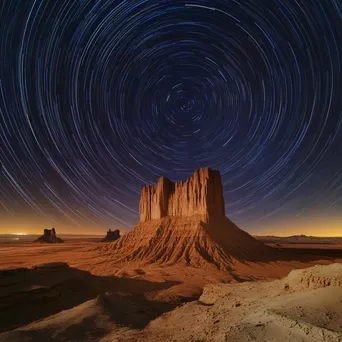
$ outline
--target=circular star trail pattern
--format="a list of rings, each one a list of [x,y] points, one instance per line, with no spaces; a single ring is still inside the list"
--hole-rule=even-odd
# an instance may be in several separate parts
[[[138,203],[141,187],[147,183],[154,183],[161,174],[178,181],[190,176],[194,169],[207,166],[221,171],[224,188],[227,215],[246,229],[252,224],[291,218],[317,211],[324,213],[342,210],[342,111],[341,86],[342,10],[340,1],[275,0],[255,1],[139,1],[14,1],[4,0],[0,8],[0,130],[1,156],[0,213],[2,218],[9,219],[18,215],[33,215],[66,225],[120,226],[130,228],[138,220]]]

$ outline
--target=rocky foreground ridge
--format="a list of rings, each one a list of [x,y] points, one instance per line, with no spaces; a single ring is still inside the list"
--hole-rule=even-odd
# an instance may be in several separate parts
[[[104,292],[96,297],[96,287],[105,285],[103,278],[98,283],[95,276],[60,265],[56,267],[48,264],[32,270],[27,269],[6,271],[6,277],[0,277],[0,282],[4,295],[0,303],[0,342],[31,341],[77,341],[126,342],[139,341],[143,342],[186,341],[192,342],[247,341],[342,342],[342,327],[341,323],[342,311],[342,264],[334,264],[293,271],[285,278],[273,281],[247,282],[236,284],[208,284],[199,299],[179,306],[171,311],[156,315],[151,305],[117,293]],[[23,310],[23,304],[31,291],[30,310]],[[66,309],[55,314],[56,303],[64,303]],[[45,287],[35,288],[30,284],[37,284],[37,279],[44,279]],[[305,279],[318,279],[314,287],[308,287]],[[78,300],[86,295],[87,301],[78,305]],[[8,313],[15,312],[15,319],[12,323]],[[29,323],[33,311],[37,321]],[[65,292],[65,287],[73,283],[72,288]],[[38,319],[43,314],[51,316]],[[7,331],[9,326],[15,330]],[[17,280],[26,279],[23,283]]]

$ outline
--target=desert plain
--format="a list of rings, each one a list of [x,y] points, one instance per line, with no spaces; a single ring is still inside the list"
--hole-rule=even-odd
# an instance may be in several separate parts
[[[114,242],[102,242],[97,239],[67,239],[62,243],[4,243],[0,245],[0,341],[226,341],[342,341],[342,239],[308,237],[301,235],[286,238],[272,237],[253,237],[240,229],[225,216],[220,174],[209,169],[200,169],[184,183],[174,183],[162,177],[156,186],[147,186],[143,189],[140,204],[140,222]]]

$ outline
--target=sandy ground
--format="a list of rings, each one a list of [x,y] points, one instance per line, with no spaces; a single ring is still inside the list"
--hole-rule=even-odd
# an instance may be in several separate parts
[[[136,341],[141,340],[152,341],[218,341],[243,340],[241,334],[247,329],[245,325],[254,324],[252,318],[246,318],[246,313],[259,308],[253,304],[236,305],[240,299],[244,302],[253,303],[260,301],[265,305],[270,302],[281,305],[281,297],[285,293],[289,302],[297,300],[296,294],[304,291],[296,289],[285,290],[281,280],[266,284],[265,280],[278,279],[287,275],[294,269],[306,268],[317,264],[326,265],[342,261],[342,250],[321,244],[313,249],[306,245],[287,248],[283,245],[277,258],[271,262],[235,262],[230,269],[223,272],[214,267],[198,268],[184,266],[142,265],[132,262],[126,264],[118,265],[99,252],[99,247],[104,243],[72,240],[61,244],[52,245],[28,244],[12,244],[0,245],[0,269],[12,269],[12,271],[0,271],[0,332],[14,330],[11,334],[0,335],[0,341],[84,340],[93,341]],[[226,295],[221,296],[219,290],[226,287],[234,289],[233,294],[228,296],[231,301],[226,303],[227,308],[221,312],[221,307],[208,302],[208,292],[212,287],[222,302]],[[260,325],[256,332],[252,331],[250,336],[257,336],[255,340],[263,341],[261,331],[268,334],[267,329]],[[276,320],[271,307],[262,317],[265,321]],[[51,267],[31,268],[37,264],[63,262],[68,264],[56,264]],[[286,335],[285,327],[283,341],[310,341]],[[327,293],[319,294],[320,298],[330,304]],[[180,315],[176,325],[172,317],[175,312]],[[337,302],[340,300],[339,293],[334,292]],[[183,330],[188,332],[184,335],[176,335]],[[215,315],[221,316],[218,323]],[[207,284],[204,293],[200,299],[203,289]],[[202,325],[209,323],[208,329]],[[194,302],[183,305],[190,300]],[[176,330],[172,326],[180,326]]]
[[[178,283],[167,290],[170,296],[177,295],[177,296],[194,297],[200,295],[204,285],[212,283],[223,282],[230,283],[281,278],[287,275],[293,269],[309,267],[318,264],[328,264],[336,262],[342,262],[342,249],[334,248],[330,245],[319,245],[309,248],[308,244],[284,247],[279,251],[278,258],[270,262],[252,262],[246,261],[240,262],[236,261],[230,270],[223,272],[214,267],[208,266],[201,268],[187,267],[183,265],[174,266],[152,265],[144,265],[137,262],[124,263],[120,265],[112,261],[105,255],[99,251],[99,247],[111,245],[107,243],[69,240],[62,244],[47,245],[43,244],[12,244],[0,245],[0,269],[23,268],[30,268],[38,264],[56,262],[66,262],[70,268],[88,272],[95,276],[111,276],[122,278],[137,279],[155,283],[170,281]],[[142,293],[138,288],[135,292]]]

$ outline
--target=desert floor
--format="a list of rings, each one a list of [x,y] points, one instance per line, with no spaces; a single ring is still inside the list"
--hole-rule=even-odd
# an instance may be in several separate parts
[[[230,269],[223,272],[211,267],[202,269],[178,265],[165,267],[156,265],[145,266],[135,263],[119,265],[111,263],[110,259],[99,252],[99,247],[104,243],[72,240],[61,244],[52,245],[30,244],[0,244],[0,333],[20,328],[26,341],[38,341],[45,338],[48,330],[49,340],[70,340],[71,336],[76,340],[85,340],[94,341],[104,339],[110,341],[148,340],[148,334],[155,335],[157,340],[163,341],[168,336],[182,342],[182,337],[175,337],[169,332],[154,331],[156,324],[163,324],[163,315],[171,315],[175,308],[183,307],[184,303],[191,301],[198,304],[185,304],[183,320],[188,320],[190,325],[195,323],[184,314],[198,309],[202,313],[197,324],[201,329],[201,320],[205,320],[203,312],[213,304],[200,304],[199,300],[205,285],[224,283],[239,287],[233,291],[240,291],[229,304],[235,307],[237,300],[245,292],[257,301],[260,295],[266,303],[272,290],[276,286],[275,297],[284,289],[276,285],[261,285],[268,281],[288,276],[291,270],[342,262],[342,245],[304,244],[274,246],[279,250],[278,258],[269,262],[262,261],[252,262],[246,260],[237,262]],[[0,341],[17,341],[21,338],[17,330],[13,334],[7,333],[0,335]],[[194,332],[193,337],[184,334],[184,341],[196,341]],[[38,323],[32,323],[43,319],[40,329]],[[220,340],[217,334],[217,339],[206,338],[201,340]],[[45,266],[36,267],[40,264],[56,263]],[[112,331],[120,331],[120,338]],[[32,330],[41,332],[37,335],[33,334]],[[235,329],[231,336],[237,337]],[[30,328],[31,322],[36,328]],[[87,329],[80,328],[86,325]]]

